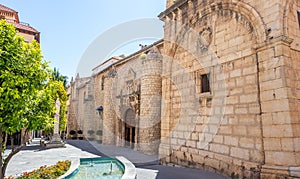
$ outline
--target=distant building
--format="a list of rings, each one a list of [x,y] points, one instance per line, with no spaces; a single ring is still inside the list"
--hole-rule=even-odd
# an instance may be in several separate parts
[[[28,24],[23,22],[20,22],[18,14],[18,12],[1,4],[0,5],[0,19],[6,19],[7,22],[14,25],[17,31],[18,31],[18,35],[23,36],[24,36],[24,40],[27,42],[31,42],[33,40],[37,40],[35,41],[40,42],[40,32],[39,32],[34,28]]]
[[[84,137],[89,140],[94,140],[100,143],[102,142],[102,122],[95,108],[94,80],[92,77],[80,78],[79,74],[74,80],[72,79],[68,88],[69,96],[68,104],[67,127],[67,134],[68,138],[76,138],[80,136],[76,134],[79,130],[82,130]],[[77,132],[75,135],[70,135],[71,131]]]

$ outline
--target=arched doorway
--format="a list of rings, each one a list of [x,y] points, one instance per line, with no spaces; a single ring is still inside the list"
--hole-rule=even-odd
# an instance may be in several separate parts
[[[125,146],[129,147],[134,148],[135,140],[136,130],[136,123],[135,119],[136,115],[134,111],[132,109],[128,109],[125,114]]]

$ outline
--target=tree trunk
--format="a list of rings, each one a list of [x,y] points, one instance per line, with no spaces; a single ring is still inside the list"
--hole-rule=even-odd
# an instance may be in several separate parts
[[[3,140],[3,136],[2,127],[0,127],[0,149],[1,153],[0,158],[0,179],[4,179],[3,166],[3,154],[2,149],[3,151],[3,144],[2,146]]]
[[[4,135],[5,133],[4,146],[6,149],[8,139],[8,135],[5,131]]]
[[[26,145],[23,143],[21,143],[21,145],[15,149],[14,144],[14,139],[12,134],[11,136],[11,146],[12,150],[10,154],[4,159],[3,158],[3,153],[1,152],[0,159],[0,179],[4,179],[4,178],[9,161],[11,160],[13,156],[22,150]],[[2,145],[3,142],[3,138],[2,129],[0,126],[0,141]],[[2,146],[1,144],[0,147],[1,151],[2,151],[3,147]],[[26,135],[22,136],[20,137],[26,137],[24,136]]]
[[[22,150],[25,145],[23,144],[22,144],[18,147],[7,156],[9,157],[6,157],[3,164],[2,165],[2,170],[3,178],[0,177],[0,179],[4,179],[5,173],[9,162],[15,154],[16,154]]]
[[[11,142],[11,149],[13,153],[14,150],[14,138],[12,134],[10,138]]]

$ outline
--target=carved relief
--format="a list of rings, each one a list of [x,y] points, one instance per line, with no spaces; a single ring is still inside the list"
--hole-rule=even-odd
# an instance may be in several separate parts
[[[128,95],[128,103],[130,107],[133,111],[135,111],[136,114],[139,114],[140,108],[140,85],[139,81],[129,81],[128,83],[127,81]]]
[[[128,74],[126,78],[127,79],[126,84],[128,95],[128,99],[127,105],[137,114],[139,114],[140,106],[140,81],[136,79],[136,73],[131,67],[128,72]]]
[[[105,75],[105,78],[114,78],[117,74],[117,72],[114,66],[113,66],[111,70]]]
[[[203,51],[207,51],[212,41],[212,29],[210,27],[206,27],[208,28],[204,28],[199,34],[198,41],[198,47],[203,53]]]

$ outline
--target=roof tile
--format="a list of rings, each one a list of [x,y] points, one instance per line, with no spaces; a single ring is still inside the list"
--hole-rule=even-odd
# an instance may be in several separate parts
[[[0,5],[0,10],[9,12],[16,13],[16,11],[1,4]]]
[[[29,25],[27,25],[20,23],[13,23],[13,24],[17,30],[18,29],[23,30],[35,33],[40,33],[38,31]]]

